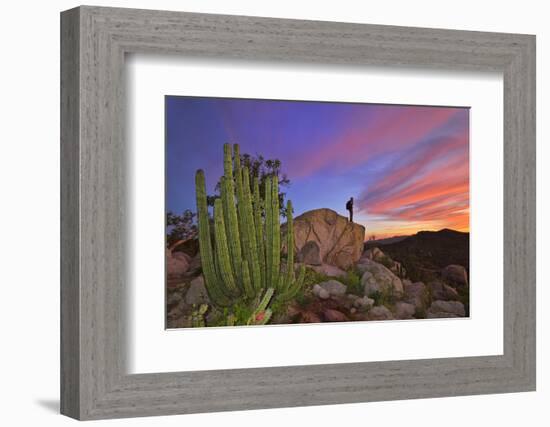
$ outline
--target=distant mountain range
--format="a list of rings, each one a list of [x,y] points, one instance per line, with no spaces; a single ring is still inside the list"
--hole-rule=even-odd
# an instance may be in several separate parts
[[[365,242],[365,247],[383,246],[383,251],[393,259],[402,263],[412,280],[424,280],[438,270],[450,264],[457,264],[465,267],[469,273],[469,233],[460,232],[449,229],[443,229],[438,231],[421,231],[411,236],[398,236],[386,239]]]
[[[371,247],[374,246],[384,245],[401,241],[411,236],[403,235],[405,236],[395,236],[387,238],[380,239],[374,240],[370,240],[366,242],[365,242],[367,246]]]

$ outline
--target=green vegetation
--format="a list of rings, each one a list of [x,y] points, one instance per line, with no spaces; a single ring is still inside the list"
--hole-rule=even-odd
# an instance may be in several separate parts
[[[346,272],[346,276],[337,278],[339,281],[347,286],[347,292],[358,296],[362,297],[364,293],[364,288],[361,283],[361,274],[357,268],[353,267]]]
[[[391,270],[394,265],[394,261],[391,258],[384,254],[385,255],[381,257],[376,260],[376,262],[378,262],[385,266],[387,268]]]
[[[373,292],[368,297],[374,299],[374,306],[383,305],[390,309],[394,307],[396,302],[396,296],[392,287],[385,290]]]
[[[276,176],[265,177],[264,199],[260,195],[258,178],[251,175],[247,166],[242,167],[238,144],[233,146],[233,154],[229,144],[224,144],[224,175],[220,180],[221,196],[214,201],[213,228],[208,211],[204,171],[200,170],[196,172],[196,192],[199,241],[203,272],[207,291],[214,308],[223,313],[225,318],[221,323],[238,325],[267,323],[273,313],[267,308],[272,299],[282,302],[292,299],[303,287],[305,271],[303,265],[296,279],[294,269],[294,239],[291,201],[287,202],[286,211],[288,232],[286,238],[288,268],[281,268],[281,242],[278,180]]]

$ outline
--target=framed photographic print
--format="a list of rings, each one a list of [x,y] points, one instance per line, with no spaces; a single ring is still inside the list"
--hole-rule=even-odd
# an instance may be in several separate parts
[[[189,413],[535,390],[535,36],[475,32],[95,7],[84,6],[61,13],[62,219],[61,412],[78,420]]]

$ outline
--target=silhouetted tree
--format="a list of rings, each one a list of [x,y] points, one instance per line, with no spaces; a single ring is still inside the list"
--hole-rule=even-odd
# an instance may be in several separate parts
[[[187,208],[181,215],[177,215],[170,211],[167,214],[166,220],[167,232],[167,243],[170,250],[190,239],[193,239],[197,235],[196,214]]]
[[[251,178],[257,177],[259,181],[260,195],[261,199],[265,200],[265,181],[268,176],[277,176],[279,184],[279,203],[281,216],[286,217],[286,210],[285,201],[286,193],[281,190],[290,186],[290,181],[285,173],[281,171],[282,165],[280,159],[266,159],[260,155],[253,156],[245,153],[241,155],[241,165],[247,167],[250,172]],[[207,196],[207,202],[209,206],[213,206],[216,198],[219,198],[220,184],[219,180],[215,188],[216,194]],[[250,179],[251,191],[253,191],[253,179]]]

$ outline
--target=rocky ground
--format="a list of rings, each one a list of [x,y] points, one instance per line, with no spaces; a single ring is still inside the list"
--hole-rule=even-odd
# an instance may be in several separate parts
[[[274,307],[274,315],[270,323],[277,324],[406,319],[464,317],[468,315],[468,274],[463,266],[451,264],[433,273],[434,279],[428,282],[413,282],[407,278],[407,273],[400,263],[392,259],[377,247],[364,248],[364,228],[327,209],[318,209],[295,218],[296,251],[298,263],[295,267],[303,263],[308,267],[303,291],[292,301],[283,307]],[[200,266],[200,254],[190,256],[182,252],[167,252],[167,324],[169,328],[193,327],[193,314],[201,304],[209,304]],[[208,310],[205,320],[207,325],[216,323],[216,310]]]

